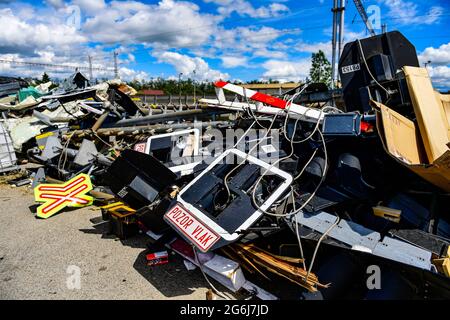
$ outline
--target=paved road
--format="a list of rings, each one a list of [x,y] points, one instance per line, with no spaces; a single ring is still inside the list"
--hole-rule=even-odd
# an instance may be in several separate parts
[[[47,220],[39,220],[34,217],[29,207],[35,205],[31,191],[25,187],[16,189],[0,184],[0,299],[199,299],[204,300],[207,286],[199,270],[187,272],[180,257],[174,256],[171,263],[163,266],[149,267],[145,265],[146,237],[142,235],[126,241],[121,241],[106,233],[107,226],[101,223],[101,211],[88,208],[62,213]],[[69,290],[67,286],[68,270],[69,266],[78,266],[81,271],[81,289]]]

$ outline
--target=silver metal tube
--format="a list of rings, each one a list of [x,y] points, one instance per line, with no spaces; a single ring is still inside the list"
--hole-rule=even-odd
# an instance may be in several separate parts
[[[342,53],[344,39],[345,21],[345,0],[340,0],[340,18],[339,37],[339,47],[338,58],[337,60],[339,61],[341,53]]]
[[[344,32],[345,26],[344,22],[345,18],[345,0],[340,0],[340,7],[339,12],[340,16],[339,35],[339,47],[337,55],[337,63],[339,63],[343,47],[344,37]],[[339,81],[340,79],[339,70],[337,70],[336,75],[336,80]]]
[[[336,66],[336,45],[337,39],[336,35],[337,31],[337,14],[338,0],[334,0],[333,9],[332,8],[333,16],[332,45],[332,77],[331,88],[334,89],[335,87],[336,69],[335,64]]]
[[[211,113],[206,110],[199,109],[197,110],[192,110],[176,112],[160,114],[158,115],[154,115],[133,119],[128,119],[119,121],[111,127],[123,127],[149,124],[153,122],[165,121],[177,119],[193,117],[199,115]]]
[[[136,126],[113,128],[103,128],[98,130],[96,134],[100,136],[106,136],[125,135],[148,134],[150,135],[158,133],[166,132],[169,130],[175,130],[192,128],[196,128],[203,127],[201,128],[214,127],[221,127],[232,126],[233,123],[226,121],[212,121],[208,122],[188,123],[170,124],[156,125],[140,126]],[[93,132],[90,130],[76,130],[76,131],[65,134],[63,138],[67,138],[73,134],[74,137],[81,136],[83,137],[91,134]]]

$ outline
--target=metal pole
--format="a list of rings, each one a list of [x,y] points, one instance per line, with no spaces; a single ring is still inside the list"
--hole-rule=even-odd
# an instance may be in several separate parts
[[[429,64],[430,66],[431,62],[430,60],[426,62],[425,61],[424,66],[427,71],[428,72],[429,72],[428,67]]]
[[[194,91],[194,105],[196,105],[196,78],[195,80],[196,74],[196,70],[193,71],[194,77],[193,76],[194,80],[193,78]]]
[[[98,130],[95,134],[102,136],[128,135],[147,134],[152,134],[165,132],[169,130],[182,129],[198,127],[206,128],[211,127],[219,127],[232,126],[234,123],[227,121],[204,121],[200,123],[195,123],[191,122],[187,123],[169,124],[158,124],[146,126],[133,126],[129,127],[107,128],[103,128]],[[62,136],[64,139],[68,139],[73,132],[74,137],[83,137],[92,134],[92,131],[88,130],[76,130]]]
[[[338,61],[339,61],[341,53],[342,53],[344,38],[344,32],[345,26],[344,22],[345,18],[345,0],[340,0],[340,9],[339,7],[340,17],[339,36],[339,44]]]
[[[197,109],[195,110],[189,110],[183,111],[149,116],[133,119],[120,120],[110,127],[113,127],[111,128],[120,127],[146,125],[157,122],[161,122],[193,118],[197,116],[207,116],[209,117],[213,114],[219,114],[230,113],[226,110],[211,110]]]
[[[333,8],[332,10],[333,14],[333,18],[332,39],[332,81],[331,86],[333,90],[335,88],[336,68],[335,69],[336,61],[336,45],[337,39],[336,35],[337,31],[337,14],[338,0],[334,0]]]
[[[337,63],[339,63],[343,47],[344,37],[344,32],[345,26],[344,22],[345,18],[345,0],[340,0],[340,5],[339,12],[340,16],[339,35],[339,47],[337,57]],[[339,72],[336,72],[336,81],[337,83],[340,79],[340,77]]]
[[[180,111],[182,111],[181,96],[181,77],[183,74],[184,73],[179,73],[179,79],[178,83],[179,89],[179,103]]]
[[[93,77],[92,62],[92,56],[89,55],[88,57],[89,63],[89,67],[90,81],[93,81]]]
[[[118,54],[115,50],[114,53],[114,69],[115,79],[119,79],[118,64]]]

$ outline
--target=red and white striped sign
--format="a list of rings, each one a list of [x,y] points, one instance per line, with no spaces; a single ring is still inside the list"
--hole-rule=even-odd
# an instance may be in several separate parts
[[[301,117],[307,121],[313,121],[322,120],[324,115],[319,109],[309,108],[293,103],[289,103],[288,101],[262,93],[236,85],[223,81],[217,81],[215,84],[216,87],[230,91],[254,101],[260,102],[268,106],[273,107],[279,109],[288,109],[289,113],[297,115]],[[226,104],[226,101],[223,101],[219,98],[218,104]],[[261,112],[268,111],[262,108]],[[206,101],[204,98],[200,101]],[[273,112],[269,112],[267,113],[273,114]],[[233,102],[232,104],[238,104]],[[256,110],[257,112],[260,110]]]
[[[222,88],[248,98],[254,101],[258,101],[277,108],[284,109],[289,106],[287,101],[265,94],[249,89],[226,82],[222,81],[215,82],[215,87]]]

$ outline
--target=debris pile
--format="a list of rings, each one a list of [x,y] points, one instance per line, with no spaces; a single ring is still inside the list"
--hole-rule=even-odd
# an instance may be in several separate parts
[[[57,88],[47,83],[33,88],[13,79],[0,79],[1,107],[0,138],[1,172],[14,171],[25,160],[39,165],[28,169],[26,177],[10,182],[18,186],[31,184],[38,202],[37,217],[47,219],[68,207],[98,206],[112,233],[123,240],[141,233],[147,235],[152,248],[146,256],[149,268],[170,263],[170,251],[182,256],[188,270],[199,269],[218,296],[229,299],[209,279],[215,280],[231,291],[262,299],[343,299],[449,298],[450,294],[450,98],[434,91],[427,71],[419,65],[414,47],[398,31],[349,43],[345,46],[339,66],[342,87],[340,103],[336,91],[324,91],[323,86],[308,83],[279,97],[270,96],[222,81],[217,81],[217,99],[201,99],[195,107],[181,110],[176,105],[151,108],[136,104],[132,98],[136,90],[117,80],[93,85],[80,73],[76,73]],[[381,270],[373,285],[376,289],[368,287],[370,270]],[[225,92],[235,94],[233,102],[226,99]]]

